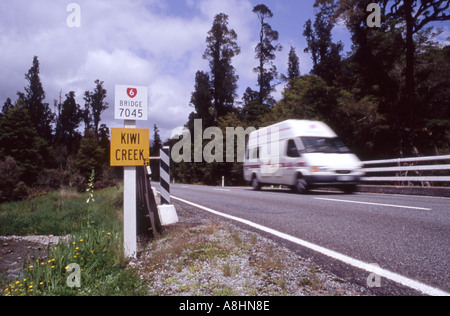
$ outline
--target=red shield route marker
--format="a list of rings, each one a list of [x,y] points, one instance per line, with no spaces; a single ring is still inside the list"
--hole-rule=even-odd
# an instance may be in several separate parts
[[[132,97],[132,99],[136,97],[138,92],[136,88],[128,88],[127,90],[127,94],[131,99]]]

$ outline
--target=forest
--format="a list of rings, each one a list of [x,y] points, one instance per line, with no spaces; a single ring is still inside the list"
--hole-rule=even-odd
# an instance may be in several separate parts
[[[305,52],[310,54],[313,64],[310,73],[301,74],[297,47],[282,47],[279,42],[280,33],[270,25],[274,13],[264,4],[256,5],[248,15],[260,23],[255,31],[259,40],[255,48],[254,72],[256,89],[248,87],[241,99],[237,96],[239,76],[233,66],[233,58],[242,53],[238,43],[238,35],[229,24],[229,16],[224,13],[217,14],[210,30],[206,35],[205,50],[202,58],[208,61],[209,69],[197,70],[192,94],[186,105],[192,107],[192,112],[186,120],[186,126],[193,134],[194,120],[201,119],[203,128],[219,127],[226,136],[226,127],[263,127],[288,119],[307,119],[323,121],[332,127],[349,147],[362,159],[392,158],[450,154],[450,46],[436,40],[444,32],[439,28],[440,22],[450,20],[450,1],[382,0],[317,0],[314,4],[316,15],[302,26],[291,23],[307,41]],[[109,166],[109,128],[102,123],[101,116],[108,107],[104,82],[96,79],[92,91],[88,90],[83,95],[84,105],[80,107],[73,90],[53,101],[53,107],[44,102],[46,95],[39,76],[39,60],[36,55],[26,76],[25,92],[17,92],[16,102],[8,98],[0,112],[0,202],[19,199],[47,190],[68,186],[83,190],[93,169],[99,188],[116,183],[118,171]],[[226,176],[226,185],[239,185],[243,183],[241,163],[190,163],[183,162],[172,165],[172,175],[176,182],[216,185]],[[337,23],[344,24],[350,33],[352,45],[350,52],[344,53],[343,43],[333,41],[332,31]],[[367,27],[368,5],[375,2],[381,9],[381,27]],[[153,129],[152,154],[157,156],[163,143],[170,146],[176,143],[177,139],[161,141],[156,124]],[[287,73],[279,73],[275,64],[278,52],[288,49],[289,55]],[[281,99],[276,101],[272,95],[278,86],[284,86]],[[157,178],[157,166],[152,166]]]
[[[241,100],[236,99],[238,77],[232,64],[232,58],[240,53],[240,48],[237,44],[237,34],[228,26],[228,15],[218,14],[206,39],[206,49],[203,57],[209,61],[210,71],[197,71],[190,105],[194,108],[186,125],[193,135],[194,119],[201,119],[204,127],[218,126],[226,136],[226,127],[235,126],[260,128],[288,119],[300,119],[319,120],[327,123],[362,160],[441,155],[450,153],[450,46],[439,43],[436,39],[443,31],[435,24],[450,19],[450,1],[376,1],[381,11],[381,27],[368,27],[367,20],[370,15],[366,8],[375,1],[343,0],[316,0],[314,5],[316,12],[315,19],[307,21],[299,32],[307,41],[305,52],[309,53],[313,62],[313,67],[309,74],[300,74],[299,60],[295,47],[286,48],[279,45],[279,33],[270,26],[272,11],[265,5],[254,6],[254,16],[260,23],[259,42],[255,48],[255,81],[258,89],[247,88]],[[237,163],[182,163],[176,165],[173,176],[178,181],[184,183],[204,183],[214,185],[220,183],[221,176],[227,176],[227,185],[242,184],[242,165]],[[344,23],[351,35],[352,47],[349,53],[343,53],[343,43],[333,41],[332,31],[337,23]],[[288,70],[286,74],[279,73],[274,63],[276,56],[283,49],[289,49]],[[271,94],[279,84],[285,85],[281,100],[275,101]]]

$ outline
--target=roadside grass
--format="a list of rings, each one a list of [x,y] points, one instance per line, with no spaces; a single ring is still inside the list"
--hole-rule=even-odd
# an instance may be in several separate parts
[[[18,202],[5,203],[0,205],[0,236],[4,236],[49,235],[62,236],[79,231],[86,226],[88,220],[95,225],[103,225],[108,227],[114,225],[118,218],[119,214],[118,210],[121,202],[121,187],[113,187],[102,190],[96,193],[95,203],[88,205],[86,201],[89,195],[85,194],[80,194],[75,191],[65,189]]]
[[[0,205],[0,235],[5,236],[47,235],[68,236],[57,245],[48,246],[47,257],[34,259],[28,258],[23,267],[22,275],[17,279],[8,279],[6,275],[0,275],[0,296],[127,296],[146,295],[146,288],[138,279],[136,272],[132,270],[125,270],[126,262],[123,256],[123,242],[121,212],[123,187],[112,187],[96,192],[92,197],[91,192],[82,194],[69,190],[56,191],[50,194],[32,198],[21,202],[7,203]],[[75,264],[80,267],[81,287],[68,287],[67,282],[73,271],[71,264]]]

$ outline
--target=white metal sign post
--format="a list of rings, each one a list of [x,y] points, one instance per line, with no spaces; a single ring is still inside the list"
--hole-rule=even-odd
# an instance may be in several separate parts
[[[136,223],[136,166],[125,166],[124,169],[124,238],[124,253],[126,258],[136,258],[137,253],[137,249],[136,230],[137,232]],[[131,129],[136,128],[136,121],[125,121],[124,127]]]
[[[124,128],[129,129],[136,129],[136,120],[147,120],[148,112],[148,88],[135,86],[116,85],[115,96],[115,119],[124,119]],[[137,254],[137,239],[136,216],[136,166],[124,166],[124,252],[125,258],[136,258]]]

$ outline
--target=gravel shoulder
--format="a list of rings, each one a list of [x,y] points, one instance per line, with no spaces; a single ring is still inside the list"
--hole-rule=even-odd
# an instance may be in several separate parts
[[[180,223],[165,228],[163,233],[159,238],[151,240],[139,240],[139,258],[129,265],[138,271],[140,278],[147,283],[150,295],[171,296],[362,296],[371,295],[366,289],[346,281],[329,272],[325,271],[309,259],[301,258],[292,251],[257,233],[243,229],[229,222],[186,205],[176,204],[177,212],[180,219]]]

